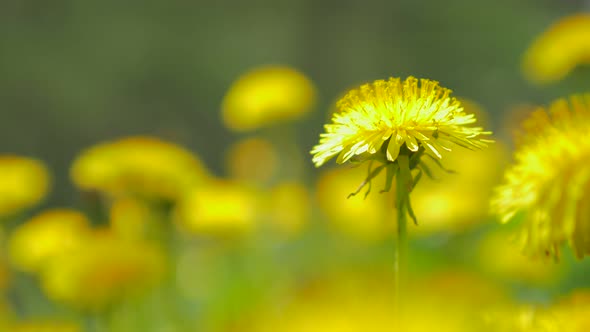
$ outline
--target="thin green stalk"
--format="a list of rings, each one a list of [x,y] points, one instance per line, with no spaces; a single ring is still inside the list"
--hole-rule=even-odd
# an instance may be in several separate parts
[[[395,285],[394,283],[396,319],[399,323],[402,319],[403,314],[402,309],[402,304],[404,296],[405,282],[405,275],[407,271],[407,267],[406,263],[408,238],[407,229],[407,216],[409,204],[409,195],[412,185],[412,179],[410,171],[409,159],[407,155],[400,155],[397,162],[399,166],[397,171],[396,192],[397,226],[397,238],[395,250]]]
[[[406,210],[404,204],[400,207],[397,208],[397,213],[398,228],[395,255],[395,283],[396,307],[400,308],[402,295],[401,294],[403,287],[402,288],[406,268],[407,242],[407,225]]]

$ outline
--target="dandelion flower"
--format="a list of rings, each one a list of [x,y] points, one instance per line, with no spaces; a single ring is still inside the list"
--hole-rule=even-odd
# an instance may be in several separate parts
[[[208,172],[194,154],[179,146],[153,137],[129,137],[114,141],[99,144],[88,149],[80,154],[73,164],[71,170],[71,176],[75,184],[83,190],[94,190],[116,197],[132,194],[174,200],[183,194],[189,189],[203,182],[208,176]]]
[[[54,257],[42,272],[41,279],[42,287],[50,299],[81,309],[94,310],[100,310],[122,298],[139,295],[155,285],[162,278],[165,268],[164,256],[159,248],[147,242],[129,241],[107,232],[97,233],[86,241],[85,245],[78,250]]]
[[[89,220],[82,214],[78,211],[66,209],[53,209],[42,212],[18,227],[11,235],[9,242],[10,255],[12,263],[18,268],[24,271],[31,272],[35,272],[41,270],[50,258],[58,254],[70,251],[77,248],[85,242],[86,238],[90,232]]]
[[[224,98],[222,108],[223,123],[229,128],[236,131],[250,131],[273,124],[298,118],[310,111],[315,101],[315,88],[310,80],[306,76],[294,69],[282,66],[265,66],[253,70],[245,74],[233,83]]]
[[[442,157],[441,151],[450,151],[453,144],[474,149],[485,147],[487,141],[479,136],[490,134],[479,127],[470,127],[476,120],[473,114],[466,114],[458,100],[450,96],[451,90],[442,87],[435,81],[410,77],[405,80],[391,78],[387,81],[379,80],[352,90],[336,103],[339,111],[334,113],[331,124],[325,125],[326,132],[320,135],[320,142],[312,149],[313,161],[318,168],[330,159],[337,156],[337,163],[341,164],[350,160],[357,161],[375,159],[385,162],[395,162],[401,151],[417,152],[422,148],[438,158]]]
[[[202,235],[232,235],[248,233],[255,229],[260,211],[260,202],[259,193],[246,185],[228,180],[214,180],[202,186],[195,188],[181,199],[175,209],[174,219],[182,229],[190,233]]]
[[[523,69],[527,77],[532,81],[538,83],[547,83],[559,80],[563,78],[576,67],[581,64],[590,64],[590,25],[590,14],[584,13],[570,16],[561,19],[538,37],[526,52],[523,62]]]
[[[481,137],[490,134],[479,127],[469,126],[476,122],[475,115],[465,113],[459,101],[455,98],[450,96],[451,90],[441,87],[437,82],[426,79],[419,80],[413,77],[407,79],[391,78],[387,81],[379,80],[361,86],[348,92],[337,104],[338,111],[333,114],[332,123],[325,125],[325,133],[320,134],[319,144],[312,148],[313,162],[318,168],[335,156],[338,164],[349,162],[359,163],[368,161],[369,167],[366,178],[352,195],[357,194],[363,187],[368,186],[365,198],[371,189],[371,182],[383,169],[387,170],[383,192],[391,191],[394,176],[396,180],[395,203],[397,211],[397,236],[395,256],[396,286],[396,300],[400,299],[402,279],[400,271],[404,269],[407,238],[406,222],[408,214],[417,225],[417,219],[410,202],[410,195],[424,172],[429,176],[428,167],[423,164],[422,156],[429,156],[438,164],[443,155],[443,151],[451,151],[455,145],[471,149],[477,149],[485,147],[489,141]],[[375,161],[381,165],[372,168]]]
[[[563,99],[554,102],[547,111],[540,109],[533,113],[524,123],[525,130],[518,148],[514,156],[516,163],[506,170],[503,184],[497,188],[491,203],[492,210],[499,215],[504,223],[514,219],[517,214],[522,216],[523,220],[519,238],[528,254],[534,256],[543,255],[559,257],[560,246],[568,241],[579,259],[590,253],[590,95],[572,96],[570,101]]]
[[[15,213],[23,209],[34,205],[41,201],[46,195],[49,189],[50,181],[48,172],[45,166],[39,161],[32,159],[23,157],[8,155],[0,155],[0,217]]]

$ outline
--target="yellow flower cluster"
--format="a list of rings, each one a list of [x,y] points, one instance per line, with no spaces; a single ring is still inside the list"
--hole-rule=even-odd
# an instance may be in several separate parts
[[[82,214],[74,210],[55,209],[43,212],[20,226],[14,231],[10,239],[10,255],[14,266],[39,276],[44,290],[50,299],[84,309],[97,310],[105,307],[117,299],[146,289],[162,277],[165,266],[164,257],[159,248],[147,242],[134,239],[130,240],[109,229],[103,230],[91,228],[89,220]]]
[[[48,264],[41,274],[42,285],[47,294],[51,299],[77,307],[93,310],[101,309],[119,299],[135,296],[155,285],[162,278],[165,268],[165,262],[164,257],[159,248],[148,243],[133,241],[125,241],[108,233],[95,235],[87,239],[83,247],[65,254],[56,256]]]
[[[267,190],[263,190],[242,182],[227,180],[212,180],[201,186],[196,187],[180,200],[175,208],[174,219],[181,229],[196,235],[235,236],[242,236],[263,230],[267,228],[275,233],[289,236],[300,233],[307,222],[309,214],[309,203],[307,190],[302,184],[286,182],[279,183]]]

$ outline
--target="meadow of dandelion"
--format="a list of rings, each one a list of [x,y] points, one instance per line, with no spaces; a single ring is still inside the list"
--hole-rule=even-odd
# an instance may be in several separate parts
[[[480,331],[519,332],[590,331],[590,214],[590,2],[579,0],[500,0],[491,4],[465,0],[339,2],[330,0],[227,2],[58,1],[44,3],[26,0],[0,4],[0,332],[375,332]]]

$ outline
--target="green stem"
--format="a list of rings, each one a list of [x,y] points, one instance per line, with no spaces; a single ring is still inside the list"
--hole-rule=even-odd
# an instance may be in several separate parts
[[[396,192],[397,226],[397,238],[395,252],[395,286],[394,284],[395,299],[396,321],[401,322],[403,317],[402,306],[402,301],[404,297],[403,291],[405,288],[405,274],[407,270],[406,262],[408,237],[407,230],[407,218],[409,199],[410,188],[412,187],[412,179],[410,171],[409,159],[407,155],[399,155],[398,162],[399,167],[397,171]]]
[[[405,271],[406,263],[407,235],[407,224],[406,211],[405,206],[401,205],[403,206],[397,208],[397,213],[398,228],[395,255],[395,290],[397,302],[395,306],[399,306],[401,304],[399,300],[401,296],[402,285],[403,275]]]

